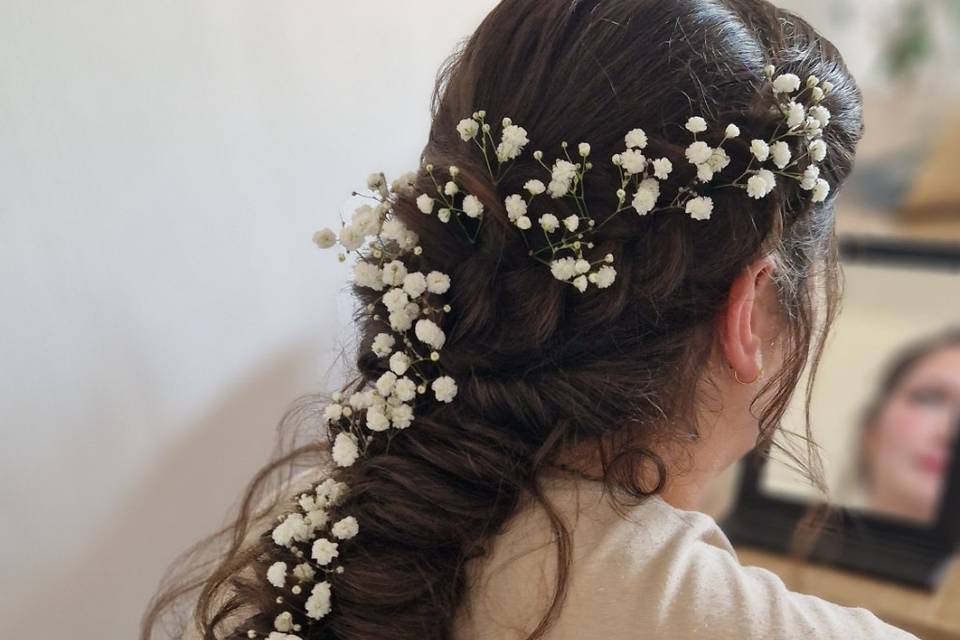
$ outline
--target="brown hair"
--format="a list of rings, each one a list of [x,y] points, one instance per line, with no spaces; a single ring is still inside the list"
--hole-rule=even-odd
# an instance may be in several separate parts
[[[487,215],[474,245],[452,224],[444,225],[419,212],[411,195],[399,201],[394,214],[419,235],[424,254],[411,260],[410,270],[438,270],[452,276],[441,368],[460,385],[454,403],[419,407],[413,425],[389,439],[375,439],[357,463],[333,474],[352,488],[341,511],[357,516],[362,533],[343,546],[345,573],[330,576],[334,611],[300,634],[310,638],[365,639],[446,638],[468,587],[465,569],[529,497],[551,513],[560,570],[554,603],[529,638],[542,636],[566,594],[570,536],[537,482],[544,467],[572,448],[592,443],[602,458],[605,482],[641,499],[660,490],[669,471],[652,446],[667,439],[687,440],[698,432],[693,417],[697,382],[716,342],[714,327],[735,276],[760,255],[775,254],[781,301],[787,320],[785,365],[756,395],[769,397],[760,414],[760,442],[767,446],[808,360],[815,366],[839,296],[832,199],[848,174],[862,129],[860,92],[835,47],[801,19],[762,0],[503,0],[441,70],[432,103],[433,122],[421,162],[460,167],[459,182],[486,205]],[[699,114],[715,126],[700,138],[716,146],[728,121],[738,124],[744,136],[726,144],[735,176],[747,166],[750,138],[769,139],[780,120],[761,72],[767,63],[805,79],[811,73],[835,86],[823,103],[833,114],[824,136],[830,151],[820,170],[833,189],[828,201],[814,205],[793,180],[780,180],[772,196],[754,201],[738,189],[716,189],[713,219],[700,223],[684,215],[616,216],[597,237],[596,256],[613,253],[618,277],[611,288],[578,293],[532,259],[501,204],[538,166],[524,154],[501,184],[493,184],[481,159],[456,135],[457,122],[483,108],[492,123],[507,115],[526,128],[535,148],[557,149],[562,141],[589,141],[597,158],[622,150],[623,134],[641,126],[650,138],[647,156],[671,158],[676,170],[670,182],[686,184],[693,168],[684,160],[686,118]],[[326,441],[307,444],[271,464],[249,485],[240,515],[229,530],[234,542],[205,578],[173,588],[156,598],[145,618],[142,639],[176,597],[201,587],[195,615],[205,639],[217,638],[227,614],[248,607],[252,613],[229,638],[242,638],[249,627],[268,634],[276,614],[307,598],[286,593],[283,605],[263,577],[271,562],[293,559],[264,533],[249,549],[238,544],[250,525],[249,504],[266,474],[300,456],[312,456],[330,447]],[[345,396],[375,381],[388,367],[369,348],[384,325],[366,307],[379,302],[379,293],[355,286],[359,343],[357,378],[344,388]],[[619,181],[612,167],[597,165],[590,174],[592,211],[611,205]],[[659,481],[641,487],[639,464],[657,469]],[[550,203],[560,218],[573,213],[559,200]],[[430,179],[421,171],[417,188],[426,192]],[[330,401],[324,394],[315,398],[315,408]]]

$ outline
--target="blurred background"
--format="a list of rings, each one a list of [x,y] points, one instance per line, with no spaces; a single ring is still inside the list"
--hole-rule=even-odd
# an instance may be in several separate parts
[[[167,564],[188,545],[220,525],[254,471],[270,457],[277,420],[297,395],[338,384],[339,352],[351,348],[346,266],[321,255],[311,241],[313,231],[348,216],[349,195],[375,169],[393,176],[415,167],[428,127],[428,104],[436,70],[461,38],[468,35],[495,2],[354,0],[350,3],[222,0],[89,0],[83,3],[0,0],[0,490],[0,616],[10,637],[133,638],[140,615]],[[840,233],[960,244],[960,0],[791,0],[778,3],[803,15],[839,46],[865,90],[867,131],[853,176],[839,202]],[[931,296],[943,295],[942,285],[930,283]]]

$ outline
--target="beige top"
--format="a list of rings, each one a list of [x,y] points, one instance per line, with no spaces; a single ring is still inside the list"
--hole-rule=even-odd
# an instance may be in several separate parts
[[[676,509],[657,496],[627,510],[625,518],[615,512],[600,484],[568,475],[545,477],[546,493],[565,518],[572,533],[572,563],[567,596],[555,622],[544,637],[549,640],[602,639],[686,640],[702,638],[713,640],[860,639],[916,640],[916,636],[884,623],[865,609],[840,607],[819,598],[790,591],[776,575],[764,569],[740,566],[733,547],[714,520],[705,514]],[[489,557],[468,568],[471,581],[467,603],[459,612],[455,640],[520,640],[535,628],[548,607],[555,587],[556,550],[545,511],[533,506],[518,514],[495,542]]]
[[[865,609],[840,607],[822,599],[790,591],[775,574],[760,568],[741,566],[729,541],[712,518],[702,513],[678,510],[656,496],[627,511],[625,518],[616,513],[600,484],[565,474],[549,474],[543,478],[546,493],[564,518],[572,536],[572,563],[567,596],[556,620],[545,636],[546,640],[691,640],[699,638],[714,640],[800,640],[918,640],[915,636],[886,624]],[[504,532],[493,541],[490,554],[468,565],[469,591],[455,622],[453,640],[522,640],[538,624],[552,597],[556,564],[555,548],[546,514],[540,507],[530,507],[514,515]],[[289,484],[290,494],[305,490],[318,476],[309,472],[295,476]],[[251,537],[281,511],[274,511],[249,533]],[[189,626],[181,640],[200,640],[195,630]]]

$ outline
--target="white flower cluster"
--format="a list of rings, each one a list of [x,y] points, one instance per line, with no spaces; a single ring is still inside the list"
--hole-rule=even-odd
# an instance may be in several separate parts
[[[830,111],[820,103],[833,89],[832,84],[811,74],[803,84],[797,75],[790,73],[775,76],[776,68],[769,64],[764,70],[765,76],[772,81],[772,90],[777,103],[775,107],[783,117],[784,121],[769,140],[752,139],[750,145],[751,156],[750,164],[744,174],[749,176],[745,188],[749,197],[759,200],[772,192],[776,186],[777,175],[798,181],[802,190],[811,192],[811,200],[816,203],[826,201],[830,191],[830,184],[820,176],[819,164],[827,158],[827,146],[822,136],[831,118]],[[800,149],[796,156],[788,142],[788,138],[795,138]],[[801,170],[802,163],[807,165]]]
[[[318,579],[319,574],[343,573],[344,566],[332,563],[339,555],[340,542],[353,538],[359,531],[359,525],[355,517],[347,515],[330,525],[330,509],[341,503],[348,490],[347,484],[327,478],[294,498],[295,510],[279,517],[272,531],[272,539],[276,545],[289,549],[297,561],[292,567],[283,561],[273,562],[266,571],[267,582],[278,590],[297,596],[306,593],[305,608],[283,611],[274,618],[273,629],[266,640],[301,640],[302,623],[297,621],[296,615],[305,616],[310,621],[320,619],[331,610],[331,584],[325,579]],[[259,635],[253,628],[247,631],[248,638],[255,638]],[[284,595],[278,595],[276,603],[285,603]]]
[[[714,147],[696,136],[708,131],[708,123],[701,115],[688,118],[685,127],[695,138],[685,149],[686,160],[696,168],[696,178],[688,185],[680,186],[671,202],[660,203],[661,187],[675,169],[669,158],[649,158],[643,154],[650,141],[644,129],[636,128],[624,135],[625,150],[612,156],[612,163],[619,168],[621,179],[617,208],[599,223],[588,213],[584,187],[586,173],[593,168],[590,143],[578,143],[576,160],[569,155],[567,141],[561,144],[564,156],[547,165],[542,151],[533,151],[533,158],[545,169],[545,180],[534,178],[525,181],[522,192],[508,195],[503,202],[508,219],[523,232],[539,226],[546,238],[548,247],[530,251],[531,256],[548,266],[553,277],[585,292],[590,282],[599,288],[609,287],[617,277],[612,253],[591,262],[582,251],[595,246],[588,238],[617,213],[631,208],[641,217],[662,210],[679,210],[700,221],[710,219],[714,209],[714,199],[699,192],[710,182],[714,188],[733,187],[745,189],[750,198],[761,199],[775,190],[778,176],[799,180],[802,189],[812,192],[812,202],[823,202],[829,194],[829,183],[819,175],[819,163],[825,159],[828,150],[821,134],[830,121],[830,112],[820,103],[833,87],[810,75],[802,92],[799,76],[784,73],[774,78],[775,69],[768,65],[764,70],[784,121],[769,140],[752,139],[750,164],[740,176],[725,183],[713,182],[732,162],[723,143],[741,136],[741,127],[732,123],[725,127],[721,141]],[[483,109],[456,125],[462,141],[475,141],[495,183],[499,183],[529,141],[526,130],[504,117],[500,144],[496,144]],[[483,204],[451,181],[443,188],[433,180],[444,205],[438,213],[445,223],[452,212],[478,218],[483,211]],[[531,204],[543,193],[553,199],[572,198],[578,213],[561,217],[549,212],[532,219]],[[417,202],[424,213],[432,213],[435,199],[424,193]],[[788,138],[801,138],[806,150],[794,157]],[[464,202],[459,209],[445,197],[460,193]],[[806,167],[801,171],[797,166],[806,159]],[[490,155],[494,155],[498,166],[493,167]],[[456,167],[450,167],[450,174],[456,177]],[[495,146],[496,154],[488,153]]]
[[[385,323],[384,330],[376,335],[369,349],[389,367],[370,388],[354,391],[347,398],[341,390],[334,393],[322,412],[325,423],[337,427],[331,454],[337,467],[350,467],[360,458],[375,433],[389,431],[387,437],[413,424],[416,397],[432,390],[435,400],[449,404],[457,394],[455,379],[445,375],[428,376],[422,363],[437,363],[447,338],[439,322],[452,308],[447,304],[440,305],[433,300],[449,291],[451,277],[439,271],[421,272],[410,270],[402,258],[409,254],[422,255],[418,236],[391,213],[398,198],[412,195],[416,174],[406,174],[388,186],[383,173],[373,173],[367,181],[374,204],[357,207],[349,224],[344,223],[339,234],[327,227],[315,233],[313,239],[320,248],[331,248],[338,244],[347,251],[356,251],[369,240],[367,251],[360,254],[352,269],[355,285],[377,291],[382,309],[369,305],[374,319]],[[286,611],[277,616],[269,640],[300,640],[301,625],[296,616],[305,616],[308,624],[330,613],[332,590],[329,580],[316,580],[318,574],[343,573],[341,542],[357,536],[361,525],[353,515],[346,515],[330,525],[329,509],[339,504],[348,490],[347,484],[328,478],[311,493],[299,495],[297,510],[282,517],[271,533],[276,544],[289,549],[301,561],[291,568],[282,560],[271,565],[264,576],[273,587],[296,595],[306,594],[305,608]],[[452,209],[459,186],[452,179],[438,189],[440,201]],[[522,144],[522,134],[511,131],[499,152],[506,156],[514,155]],[[432,214],[435,201],[422,193],[416,200],[421,211]],[[482,205],[467,200],[459,210],[467,215],[482,212]],[[346,253],[340,253],[339,261],[346,261]],[[249,638],[258,636],[251,628]],[[306,585],[313,584],[307,595]]]

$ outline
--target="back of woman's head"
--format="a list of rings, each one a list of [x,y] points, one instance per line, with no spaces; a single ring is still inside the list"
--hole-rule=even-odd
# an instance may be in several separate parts
[[[363,523],[361,534],[341,545],[344,573],[329,575],[334,610],[298,633],[303,637],[354,639],[445,638],[466,591],[467,560],[482,555],[493,537],[529,495],[548,505],[536,482],[542,469],[571,447],[596,444],[609,482],[639,497],[659,491],[671,469],[658,457],[654,443],[696,435],[697,386],[716,339],[713,319],[723,306],[733,280],[751,261],[770,253],[776,258],[786,363],[766,384],[760,423],[763,442],[777,424],[806,364],[817,356],[837,298],[832,200],[849,172],[862,127],[859,91],[835,48],[798,17],[759,0],[503,0],[441,71],[433,104],[433,121],[422,162],[460,168],[458,180],[488,211],[475,242],[417,209],[415,193],[400,198],[392,210],[418,237],[423,251],[411,269],[446,272],[451,279],[442,366],[460,385],[455,402],[425,405],[408,428],[388,438],[371,440],[358,462],[334,473],[351,488],[337,509]],[[684,122],[697,114],[713,125],[699,139],[718,145],[726,123],[736,123],[744,134],[725,143],[734,177],[748,167],[752,138],[770,139],[783,117],[775,108],[762,70],[772,63],[780,73],[817,77],[834,85],[822,102],[833,115],[823,134],[829,151],[819,170],[832,189],[829,199],[815,204],[794,180],[780,180],[768,198],[751,199],[740,189],[714,189],[715,210],[708,224],[677,214],[615,216],[596,236],[594,253],[615,255],[616,280],[609,288],[577,292],[530,258],[527,245],[504,211],[504,197],[519,191],[538,165],[525,153],[501,182],[493,182],[481,156],[458,136],[457,123],[481,108],[496,122],[507,115],[525,127],[537,148],[556,149],[564,142],[590,141],[593,156],[605,159],[622,150],[624,132],[641,126],[649,137],[647,155],[672,159],[678,186],[697,171],[683,159],[689,139]],[[308,590],[276,602],[277,591],[261,578],[274,561],[300,562],[266,535],[257,553],[229,555],[204,586],[200,620],[217,623],[216,592],[231,586],[238,595],[231,605],[260,612],[240,627],[236,637],[270,633],[276,614],[304,605]],[[369,348],[384,326],[375,309],[381,294],[358,285],[359,377],[344,394],[370,386],[389,366]],[[615,205],[620,176],[615,167],[598,161],[590,174],[589,203],[597,212]],[[570,546],[562,521],[554,520],[562,568]],[[554,199],[551,210],[562,219],[575,204]],[[659,470],[652,482],[640,483],[639,465]],[[431,177],[421,170],[415,183],[421,193],[430,189]],[[561,569],[555,605],[562,603],[566,573]],[[239,569],[252,565],[256,579],[238,580]],[[555,609],[536,631],[541,634]]]

